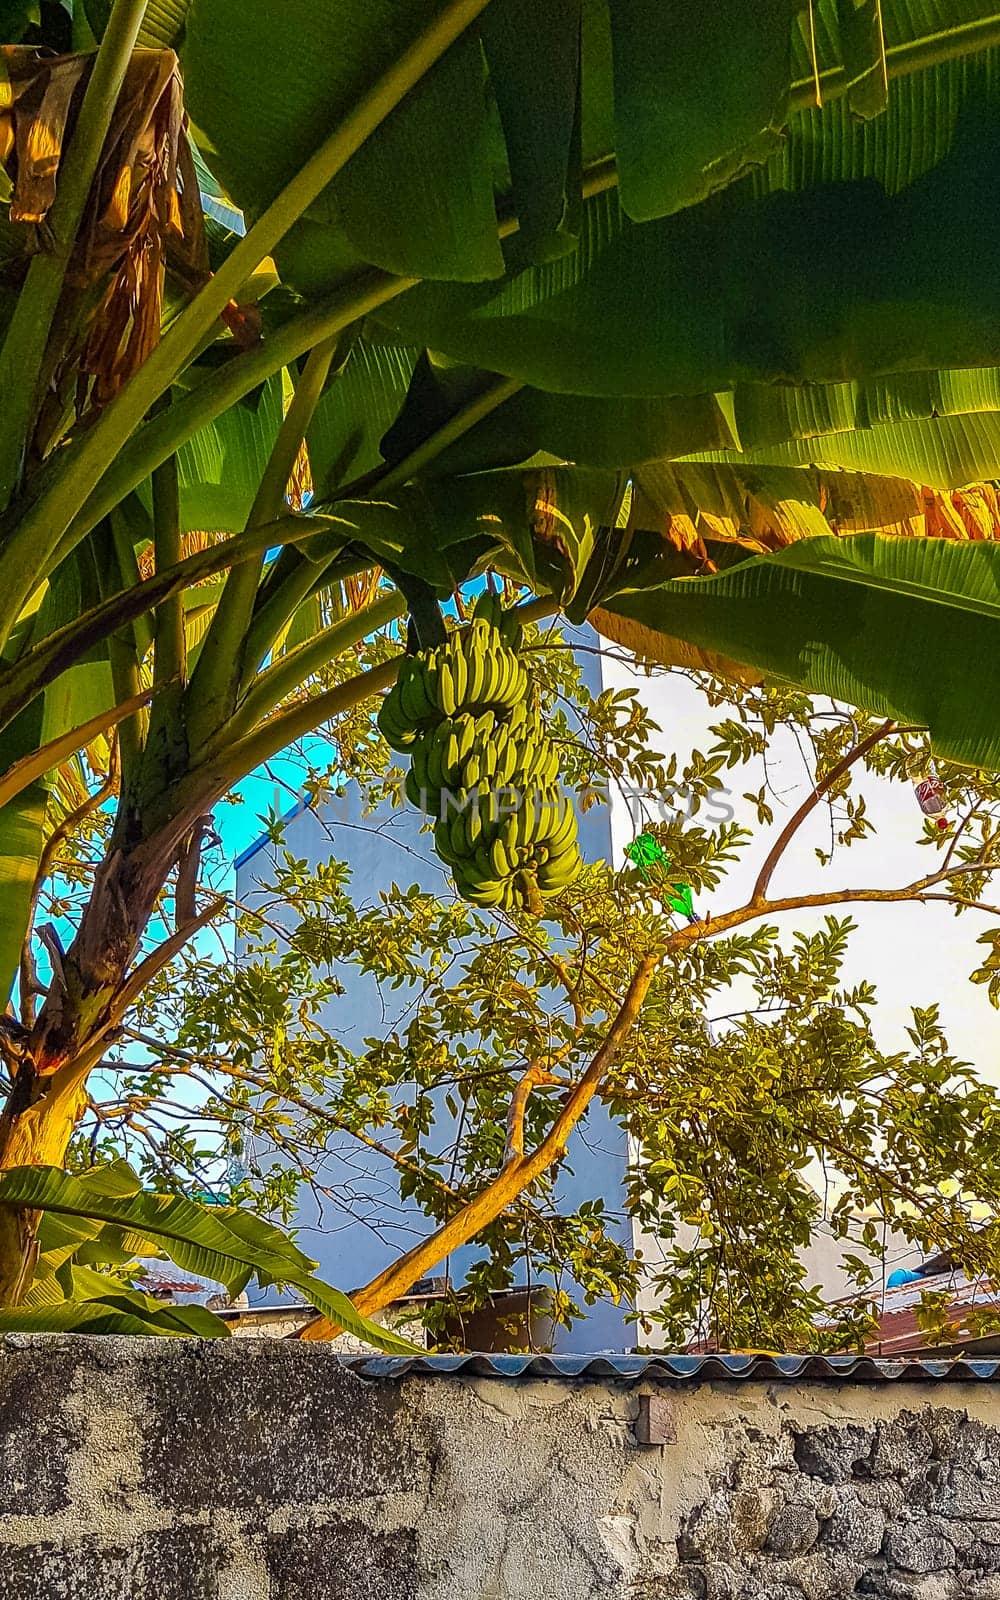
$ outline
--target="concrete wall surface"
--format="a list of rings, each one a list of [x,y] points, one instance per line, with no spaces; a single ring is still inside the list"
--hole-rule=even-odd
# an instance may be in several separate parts
[[[852,1595],[901,1600],[980,1600],[1000,1596],[1000,1388],[989,1383],[708,1382],[696,1385],[424,1376],[369,1381],[328,1350],[266,1340],[221,1342],[19,1336],[0,1345],[0,1596],[8,1600],[485,1600],[833,1600]],[[640,1410],[652,1400],[654,1444],[641,1443]]]

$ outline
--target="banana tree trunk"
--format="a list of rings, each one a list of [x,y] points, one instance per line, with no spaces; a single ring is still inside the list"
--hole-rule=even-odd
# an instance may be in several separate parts
[[[87,1105],[87,1080],[116,1036],[128,974],[143,934],[194,818],[185,814],[146,840],[137,826],[135,843],[118,830],[99,869],[76,935],[64,957],[50,941],[52,980],[34,1026],[16,1037],[9,1028],[2,1043],[13,1083],[0,1118],[0,1171],[23,1165],[64,1165],[69,1144]],[[29,1286],[37,1253],[37,1214],[0,1207],[0,1305],[17,1304]]]
[[[39,1076],[31,1060],[26,1058],[19,1067],[0,1121],[0,1170],[26,1165],[63,1165],[71,1137],[87,1103],[85,1083],[74,1073],[59,1082]],[[29,1287],[37,1255],[38,1212],[0,1207],[0,1305],[18,1304]]]

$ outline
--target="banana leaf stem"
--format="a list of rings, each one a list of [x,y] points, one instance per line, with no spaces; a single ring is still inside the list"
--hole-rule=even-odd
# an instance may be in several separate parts
[[[488,388],[464,405],[450,418],[397,463],[378,468],[340,490],[332,497],[334,501],[369,495],[377,490],[381,494],[403,485],[434,460],[449,446],[523,388],[523,381],[509,377],[497,377]]]
[[[403,614],[406,609],[406,599],[397,589],[383,594],[372,604],[348,615],[320,631],[297,648],[281,656],[260,674],[227,725],[219,734],[219,744],[247,735],[286,698],[329,662]]]
[[[990,15],[887,47],[885,51],[886,76],[890,81],[1000,46],[1000,10]],[[821,104],[847,94],[851,86],[850,76],[842,64],[820,71],[817,82],[813,77],[791,84],[788,115],[817,108],[817,88]]]
[[[889,81],[910,76],[922,71],[1000,47],[1000,10],[987,16],[924,36],[887,47],[885,53],[886,74]],[[608,154],[586,165],[582,177],[582,195],[586,200],[617,186],[618,174],[614,154]],[[817,77],[821,105],[847,95],[851,87],[851,79],[842,64],[823,69]],[[791,83],[786,117],[817,110],[817,78],[811,76]],[[518,231],[518,221],[507,206],[501,205],[500,237],[507,237]]]
[[[209,806],[244,776],[273,758],[279,751],[383,690],[390,689],[396,678],[405,655],[401,653],[390,660],[370,669],[323,693],[309,698],[270,718],[245,737],[223,747],[219,753],[192,770],[179,786],[180,793],[163,796],[163,806],[171,815],[194,806]]]
[[[171,455],[152,473],[152,498],[155,565],[158,573],[174,568],[180,562],[181,548],[179,475],[176,455]],[[186,680],[186,646],[183,598],[180,590],[164,600],[156,612],[154,636],[154,683],[158,685],[173,679],[181,688]]]
[[[82,458],[70,447],[59,454],[0,552],[0,643],[6,640],[24,604],[39,582],[134,488],[193,435],[239,399],[304,352],[410,286],[414,282],[374,270],[351,280],[319,305],[293,318],[267,342],[234,359],[166,411],[152,418],[122,446],[120,439],[113,464],[81,508],[71,484],[78,479]],[[77,502],[67,532],[53,540],[47,521],[46,507]],[[101,425],[100,421],[80,443],[81,452]]]
[[[57,191],[48,216],[53,246],[33,257],[0,353],[0,391],[4,396],[4,424],[0,434],[0,510],[7,506],[18,485],[28,442],[35,424],[38,401],[38,378],[68,266],[102,150],[149,0],[116,0],[91,69],[77,122],[59,170]]]
[[[247,658],[248,637],[264,561],[264,553],[230,570],[192,676],[190,703],[190,733],[195,749],[233,715],[241,686],[253,676],[257,662]],[[311,349],[269,456],[244,529],[274,520],[285,503],[286,491],[308,427],[324,389],[340,335],[334,334]]]
[[[307,518],[291,513],[273,523],[203,549],[131,588],[114,595],[56,631],[14,663],[0,667],[0,729],[6,726],[36,695],[78,658],[81,650],[98,644],[180,591],[266,549],[316,537],[317,529],[332,531],[336,524],[330,519]],[[363,570],[371,561],[360,559],[350,567],[352,571]],[[349,543],[354,529],[344,526],[344,544]]]

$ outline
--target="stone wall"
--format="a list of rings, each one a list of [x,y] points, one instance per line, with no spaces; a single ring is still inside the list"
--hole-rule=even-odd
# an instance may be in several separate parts
[[[1000,1600],[1000,1386],[973,1383],[719,1382],[689,1385],[417,1376],[371,1382],[326,1349],[266,1340],[215,1342],[20,1337],[0,1345],[0,1600],[452,1600],[839,1600],[846,1595],[905,1600]]]

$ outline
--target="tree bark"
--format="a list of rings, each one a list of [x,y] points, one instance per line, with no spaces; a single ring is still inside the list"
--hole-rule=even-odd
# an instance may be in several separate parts
[[[16,1039],[1,1040],[13,1084],[0,1118],[0,1171],[20,1166],[63,1166],[70,1141],[87,1105],[87,1080],[115,1036],[118,1004],[142,937],[185,838],[189,835],[197,817],[187,814],[147,839],[136,824],[134,844],[118,830],[99,868],[75,938],[63,957],[51,940],[52,982],[33,1025]],[[38,1214],[0,1206],[0,1305],[17,1304],[29,1286],[37,1253]]]

